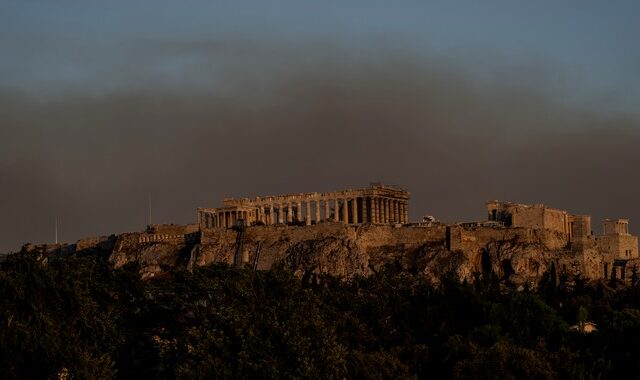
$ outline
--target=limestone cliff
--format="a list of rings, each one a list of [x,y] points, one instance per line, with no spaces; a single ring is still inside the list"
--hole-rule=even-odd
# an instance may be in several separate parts
[[[602,277],[603,256],[595,249],[577,251],[570,250],[565,236],[554,231],[522,228],[463,227],[438,225],[429,227],[415,226],[365,225],[322,224],[311,226],[256,226],[247,228],[243,240],[244,260],[252,263],[260,245],[257,269],[266,269],[279,262],[291,267],[300,275],[312,273],[324,273],[342,277],[372,274],[389,263],[415,273],[422,273],[435,282],[445,274],[470,281],[485,273],[493,272],[504,280],[515,284],[536,283],[552,264],[560,271],[570,274],[580,274],[587,278],[596,279]],[[100,243],[116,268],[131,262],[138,262],[143,277],[147,278],[167,273],[176,269],[185,269],[217,262],[233,263],[237,234],[234,229],[214,228],[197,231],[190,227],[181,228],[173,227],[170,231],[154,230],[138,233],[123,234],[113,238],[111,244]],[[86,250],[97,248],[86,241],[75,245]]]

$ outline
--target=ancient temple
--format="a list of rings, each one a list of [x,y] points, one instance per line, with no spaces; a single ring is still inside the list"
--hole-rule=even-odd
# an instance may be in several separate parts
[[[325,222],[352,224],[370,223],[379,224],[387,224],[408,223],[408,208],[409,192],[400,188],[379,183],[372,183],[369,187],[360,189],[351,189],[339,191],[322,193],[317,192],[257,197],[253,199],[245,198],[236,199],[230,198],[224,199],[222,208],[198,208],[198,219],[200,228],[230,228],[241,220],[247,225],[261,225],[294,224],[310,225]]]

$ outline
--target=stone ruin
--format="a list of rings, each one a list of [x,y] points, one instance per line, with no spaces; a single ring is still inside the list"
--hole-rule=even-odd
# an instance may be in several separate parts
[[[529,205],[496,201],[487,202],[488,219],[499,223],[506,227],[517,227],[545,229],[562,233],[567,237],[568,247],[574,252],[585,252],[589,250],[596,250],[602,257],[602,278],[616,277],[624,280],[630,270],[634,270],[640,262],[638,247],[638,237],[629,234],[629,219],[606,219],[602,221],[602,235],[594,235],[591,226],[591,217],[587,215],[573,215],[563,210],[551,208],[541,204]]]
[[[330,221],[354,225],[364,223],[385,224],[408,223],[408,208],[409,192],[399,188],[378,183],[372,183],[369,187],[360,189],[350,189],[341,191],[322,193],[315,192],[273,196],[257,197],[253,199],[244,198],[240,199],[228,198],[223,200],[223,206],[219,208],[198,208],[198,222],[201,229],[221,227],[232,227],[241,219],[246,226],[261,224],[266,225],[299,224],[311,225]]]
[[[395,263],[410,271],[421,272],[436,282],[444,273],[471,281],[489,271],[514,284],[535,284],[544,273],[555,267],[559,271],[593,280],[614,278],[630,282],[640,264],[638,253],[638,237],[629,234],[628,219],[607,219],[603,221],[603,232],[599,236],[592,232],[590,215],[576,215],[540,204],[530,205],[497,201],[487,202],[487,221],[446,224],[431,217],[415,222],[409,221],[409,192],[397,187],[375,183],[365,188],[322,193],[317,192],[224,200],[221,208],[198,208],[196,225],[153,225],[143,231],[102,238],[84,239],[73,245],[24,246],[23,250],[39,252],[46,255],[64,255],[81,252],[104,252],[116,268],[133,261],[139,262],[144,278],[152,277],[182,266],[188,268],[218,262],[235,263],[237,250],[242,249],[242,262],[252,262],[257,269],[267,269],[277,262],[284,262],[300,273],[324,273],[345,277],[375,273],[386,264]],[[248,228],[233,229],[240,224]]]

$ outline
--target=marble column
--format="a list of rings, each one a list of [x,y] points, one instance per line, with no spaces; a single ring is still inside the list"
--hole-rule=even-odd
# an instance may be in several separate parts
[[[383,199],[384,217],[384,223],[389,223],[390,219],[389,214],[389,203],[387,198]]]
[[[291,202],[287,202],[287,223],[293,223],[293,209],[291,206]]]
[[[297,201],[296,214],[296,222],[298,222],[298,223],[302,221],[302,202]]]
[[[371,203],[373,209],[372,212],[372,218],[373,218],[375,223],[379,223],[380,219],[379,218],[379,209],[378,205],[377,198],[372,198]]]
[[[330,203],[328,199],[325,199],[324,202],[324,218],[325,220],[329,220],[330,214],[330,207],[329,203]]]
[[[394,223],[395,221],[394,202],[393,200],[389,200],[389,219],[390,223]]]
[[[315,220],[316,224],[320,223],[321,217],[321,211],[320,213],[321,207],[321,201],[319,200],[315,200]]]
[[[371,211],[370,209],[371,217],[371,223],[378,223],[377,213],[376,198],[374,197],[370,197],[370,201]]]
[[[405,202],[403,205],[404,223],[408,223],[409,221],[408,206],[408,202]]]
[[[349,224],[349,214],[348,212],[349,206],[348,204],[349,202],[347,198],[344,198],[343,201],[343,210],[342,208],[343,214],[343,220],[344,224]]]
[[[311,200],[307,200],[306,203],[306,215],[305,224],[307,225],[311,225]]]
[[[334,201],[334,220],[335,222],[339,222],[339,210],[340,212],[339,204],[339,200],[336,198]]]
[[[353,199],[352,209],[353,213],[353,222],[354,224],[358,224],[359,223],[358,212],[358,198],[356,197],[354,198]]]
[[[362,197],[362,223],[369,223],[370,221],[368,215],[367,199],[366,197]]]
[[[399,213],[399,205],[398,201],[394,200],[393,202],[394,208],[393,206],[394,212],[394,221],[395,223],[399,223],[400,222]]]
[[[283,203],[279,203],[278,206],[278,222],[279,224],[283,224],[284,222],[283,207]]]

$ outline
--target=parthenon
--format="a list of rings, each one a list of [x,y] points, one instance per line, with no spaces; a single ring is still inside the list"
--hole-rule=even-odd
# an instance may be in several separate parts
[[[369,187],[360,189],[350,189],[341,191],[321,193],[317,192],[258,197],[253,199],[243,198],[239,199],[231,198],[224,199],[222,208],[198,208],[198,220],[200,228],[231,228],[241,220],[247,225],[257,225],[296,224],[309,225],[327,222],[350,224],[370,223],[379,224],[408,223],[408,208],[409,192],[400,188],[379,183],[372,183]]]

